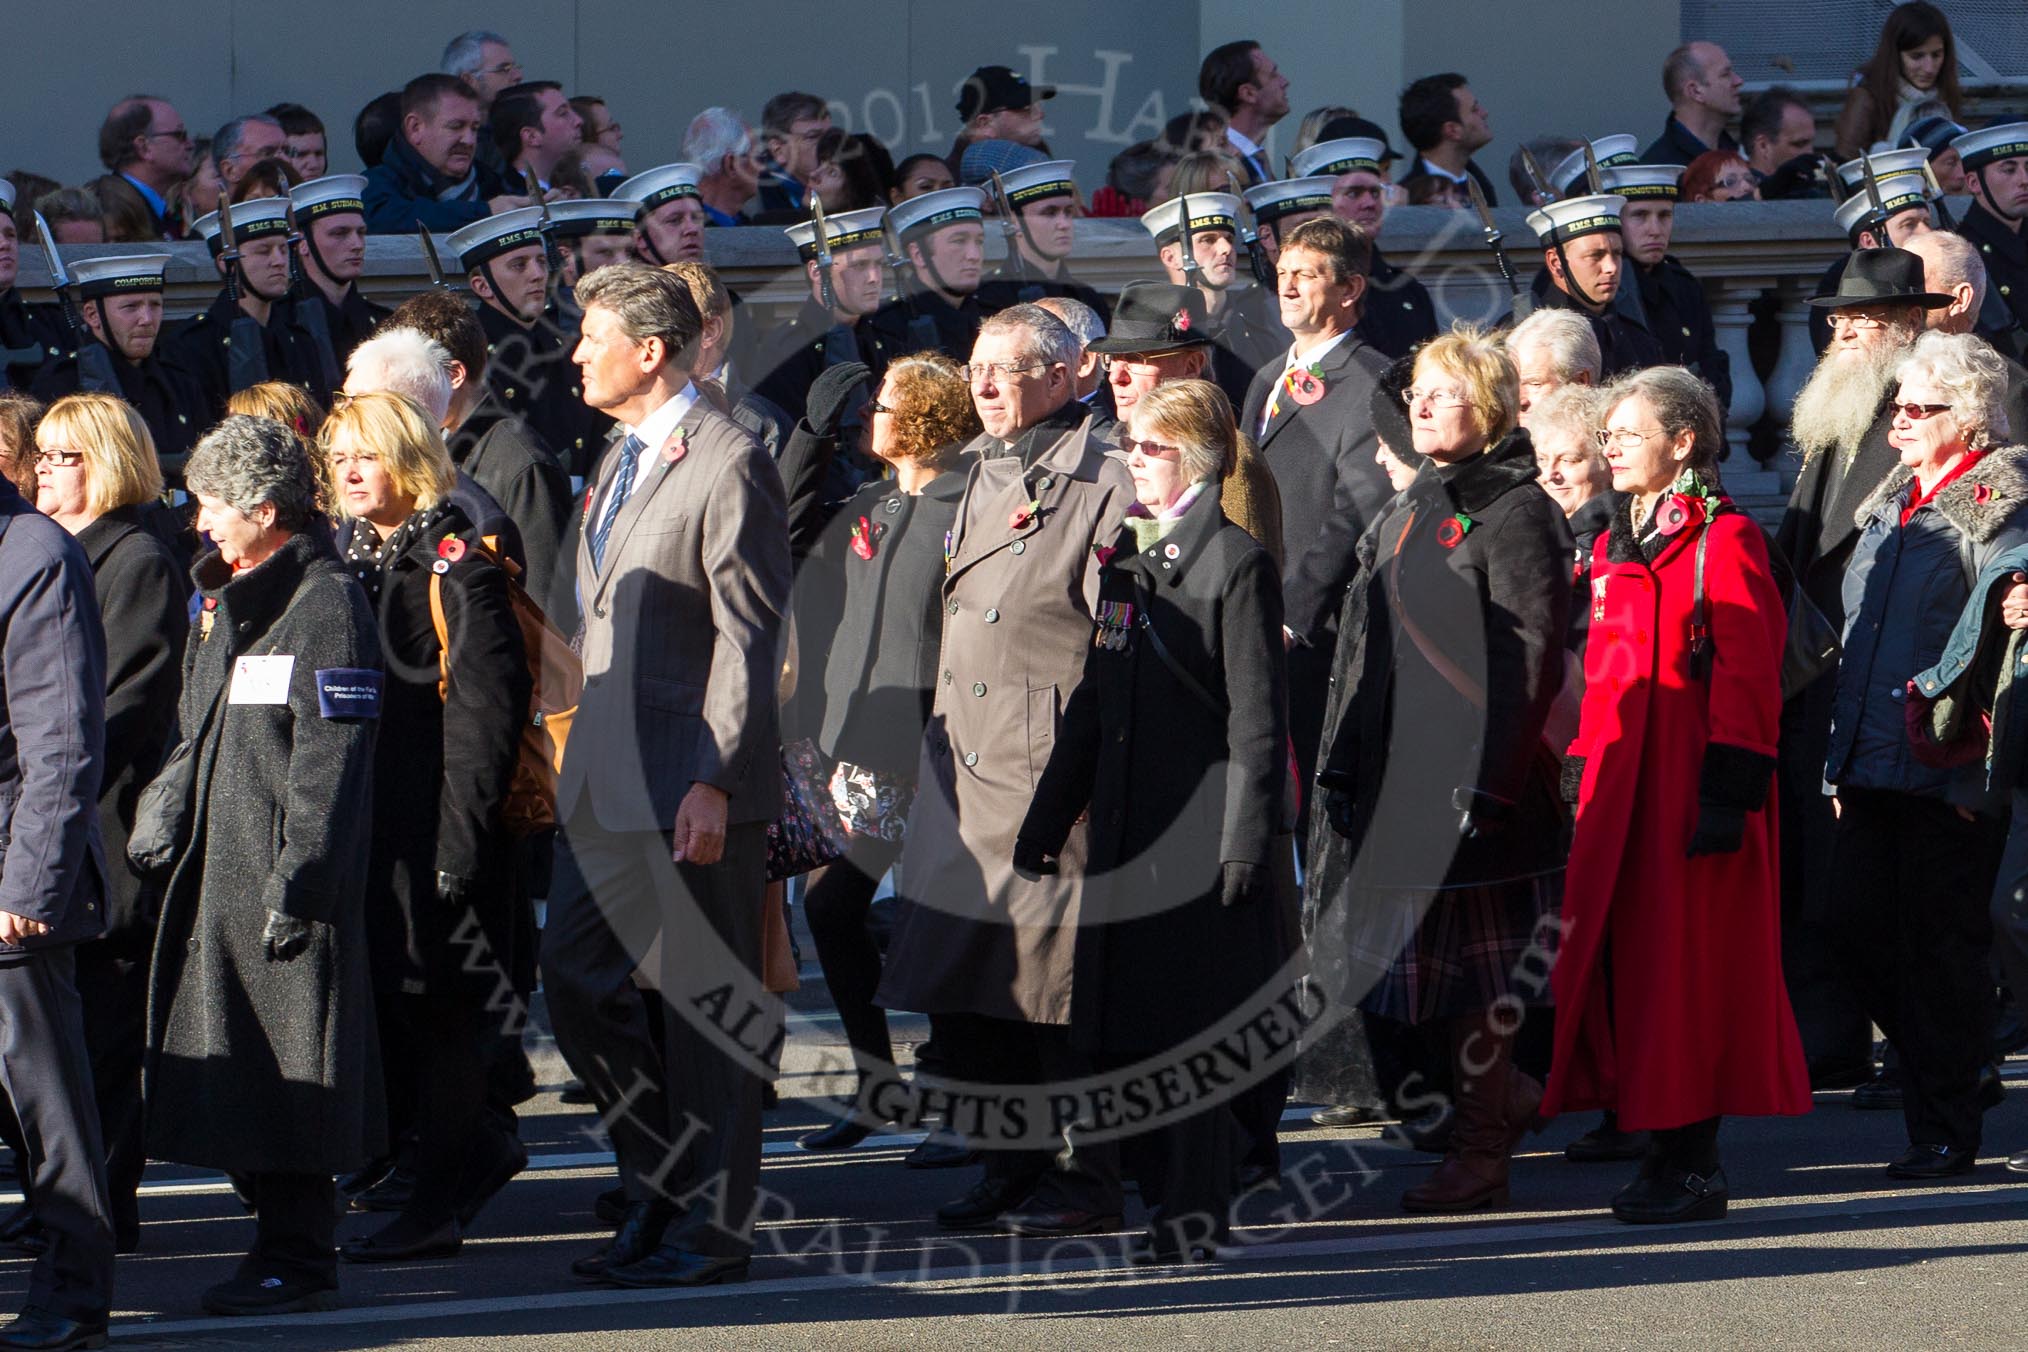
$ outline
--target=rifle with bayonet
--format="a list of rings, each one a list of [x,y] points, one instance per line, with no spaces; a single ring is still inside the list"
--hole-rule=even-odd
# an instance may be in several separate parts
[[[1582,147],[1587,185],[1591,196],[1603,195],[1604,189],[1600,172],[1591,143],[1587,140]]]
[[[912,351],[932,350],[940,347],[934,320],[920,311],[915,298],[916,287],[910,281],[920,284],[913,265],[901,250],[898,238],[895,234],[889,216],[882,215],[882,236],[889,267],[894,277],[897,298],[906,310],[908,339]]]
[[[1923,166],[1923,172],[1931,197],[1931,205],[1937,228],[1946,231],[1955,231],[1955,224],[1945,203],[1945,195],[1930,163],[1926,160]]]
[[[1540,201],[1539,205],[1546,205],[1558,200],[1559,195],[1551,185],[1539,162],[1525,145],[1521,150],[1521,154],[1525,172]]]
[[[538,229],[543,242],[547,273],[545,310],[549,308],[548,302],[553,302],[562,283],[563,259],[561,247],[557,241],[554,223],[550,212],[547,193],[538,186],[535,192],[536,204],[541,212]]]
[[[427,226],[418,224],[418,232],[426,264],[433,288],[443,290],[451,289],[446,282],[439,257],[435,248],[433,238]]]
[[[1476,179],[1468,177],[1466,186],[1474,208],[1481,221],[1483,236],[1494,257],[1498,269],[1510,293],[1514,318],[1517,322],[1532,313],[1534,296],[1521,287],[1503,248],[1504,235],[1497,227],[1483,192]]]
[[[1276,285],[1274,265],[1267,257],[1265,246],[1261,243],[1258,227],[1257,214],[1245,195],[1232,171],[1227,170],[1228,183],[1244,214],[1239,217],[1241,241],[1248,253],[1250,269],[1257,283],[1266,288],[1272,288]]]
[[[65,323],[74,343],[80,390],[124,396],[116,376],[108,347],[92,334],[84,323],[71,290],[71,282],[48,227],[40,212],[36,211],[34,215],[38,244],[44,255]],[[104,320],[104,305],[101,301],[102,322],[110,339],[111,325]]]
[[[1019,303],[1031,303],[1042,298],[1045,293],[1044,288],[1032,280],[1027,259],[1020,247],[1020,239],[1025,233],[1025,224],[1019,217],[999,171],[991,170],[991,179],[999,203],[1001,226],[1008,254],[1022,283],[1015,294]]]
[[[321,290],[311,283],[301,262],[301,247],[304,237],[300,229],[292,200],[284,196],[289,272],[289,301],[293,320],[310,346],[318,373],[316,394],[320,401],[326,401],[343,386],[344,380],[330,332]]]
[[[813,193],[810,197],[814,227],[814,237],[821,301],[828,315],[836,315],[837,301],[833,280],[833,257],[829,246],[825,211],[820,197]]]
[[[236,393],[269,380],[262,326],[241,306],[243,277],[240,264],[241,257],[232,226],[229,200],[221,196],[218,209],[221,244],[221,261],[224,265],[227,294],[232,303],[233,315],[225,341],[227,346],[227,387],[229,393]]]
[[[1197,285],[1200,268],[1194,254],[1194,242],[1187,193],[1178,196],[1179,212],[1181,267],[1185,285]]]

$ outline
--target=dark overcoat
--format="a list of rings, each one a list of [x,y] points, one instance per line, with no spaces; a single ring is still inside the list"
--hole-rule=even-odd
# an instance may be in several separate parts
[[[324,545],[301,533],[253,569],[234,576],[214,551],[192,568],[205,606],[186,653],[179,724],[194,738],[217,706],[197,746],[190,841],[169,872],[150,978],[147,1051],[144,1066],[148,1153],[155,1158],[239,1172],[343,1172],[383,1152],[385,1124],[364,909],[371,829],[372,774],[380,655],[373,616],[362,592]],[[232,702],[236,666],[249,657],[291,658],[283,703]],[[271,910],[314,923],[308,948],[289,962],[270,961],[261,937]]]
[[[457,467],[492,496],[515,525],[525,562],[521,583],[548,613],[558,613],[558,576],[571,523],[574,501],[567,469],[524,419],[505,410],[489,390],[472,414],[447,441]]]
[[[228,398],[233,392],[231,381],[232,327],[243,311],[226,290],[221,290],[210,306],[166,332],[162,342],[172,364],[181,366],[194,377],[202,393],[205,426],[226,416]],[[268,380],[295,384],[321,407],[329,403],[333,392],[322,388],[325,381],[320,361],[295,319],[292,301],[273,303],[267,323],[258,325]]]
[[[1289,807],[1285,663],[1278,578],[1264,549],[1225,518],[1211,484],[1164,539],[1138,552],[1132,531],[1119,531],[1099,580],[1100,611],[1083,677],[1065,709],[1063,728],[1019,835],[1054,853],[1088,808],[1091,827],[1087,901],[1077,930],[1071,1025],[1073,1039],[1106,1057],[1162,1052],[1211,1027],[1259,990],[1290,953],[1294,938],[1291,846],[1279,820]],[[1221,864],[1254,863],[1275,879],[1274,900],[1221,905]],[[1210,700],[1193,693],[1157,655],[1147,625]]]
[[[522,635],[510,608],[505,572],[469,547],[474,531],[454,507],[379,565],[378,634],[386,672],[374,759],[373,832],[368,870],[367,917],[376,983],[383,991],[421,994],[475,986],[483,992],[507,969],[520,923],[512,838],[499,816],[515,766],[520,731],[529,715],[531,688]],[[441,645],[430,613],[431,580],[440,576],[445,628],[451,637],[448,683],[439,695]],[[467,881],[470,920],[465,909],[438,900],[437,873]],[[360,524],[347,521],[337,543],[343,552]]]

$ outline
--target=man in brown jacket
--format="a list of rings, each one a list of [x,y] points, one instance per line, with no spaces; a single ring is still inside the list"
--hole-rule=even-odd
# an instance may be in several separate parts
[[[751,435],[701,401],[687,366],[703,322],[680,277],[629,262],[599,269],[577,284],[584,333],[575,353],[588,403],[622,425],[588,500],[577,561],[585,685],[558,782],[557,815],[565,825],[540,958],[558,1046],[594,1096],[615,1147],[628,1204],[621,1228],[604,1249],[572,1265],[578,1275],[628,1286],[700,1285],[745,1277],[759,1165],[762,1079],[782,1013],[758,982],[767,828],[782,802],[775,673],[791,572],[783,488],[772,462]],[[630,977],[659,936],[661,1005],[650,1015]],[[666,1064],[645,1023],[656,1015],[666,1023]]]
[[[1032,304],[1018,304],[983,322],[967,371],[985,432],[965,449],[976,456],[948,548],[941,669],[902,860],[902,897],[878,999],[889,1007],[929,1012],[955,1078],[992,1084],[1033,1084],[1076,1076],[1081,1070],[1068,1038],[1073,955],[1086,846],[1085,828],[1075,827],[1054,874],[1015,869],[1015,839],[1092,642],[1100,547],[1111,543],[1134,496],[1130,477],[1087,433],[1087,411],[1073,396],[1078,340],[1054,316]],[[1044,1152],[990,1151],[983,1181],[937,1212],[948,1228],[985,1228],[999,1223],[1033,1236],[1117,1229],[1122,1206],[1117,1171],[1109,1151],[1063,1150],[1053,1162]]]

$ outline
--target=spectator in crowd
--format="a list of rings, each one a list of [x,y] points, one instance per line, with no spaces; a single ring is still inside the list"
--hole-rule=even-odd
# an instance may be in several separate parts
[[[1671,105],[1661,136],[1640,155],[1642,164],[1689,164],[1706,151],[1740,149],[1725,127],[1740,114],[1740,91],[1744,83],[1723,48],[1709,41],[1694,41],[1675,48],[1665,60],[1662,75],[1663,90]]]
[[[860,201],[862,185],[848,178],[844,165],[853,147],[851,140],[841,128],[831,127],[820,138],[816,152],[816,164],[807,181],[808,191],[820,200],[827,212],[860,209],[877,203],[877,196]]]
[[[627,433],[600,464],[576,569],[586,610],[582,648],[587,681],[558,780],[556,806],[566,841],[551,889],[540,967],[561,1051],[608,1115],[625,1190],[626,1214],[610,1243],[572,1266],[580,1275],[625,1286],[694,1286],[743,1278],[750,1258],[760,1156],[762,1080],[751,1057],[731,1055],[681,1012],[640,1001],[631,980],[653,935],[662,934],[660,984],[667,991],[699,944],[723,946],[714,970],[759,972],[767,823],[780,812],[782,795],[776,681],[791,569],[782,483],[757,441],[698,399],[688,368],[703,322],[680,279],[664,271],[628,264],[605,268],[578,283],[584,335],[578,349],[588,403],[614,416]],[[681,685],[703,692],[700,705],[677,712],[641,693]],[[634,529],[648,511],[692,526],[675,532]],[[666,1143],[690,1136],[692,1143],[672,1165]],[[648,1033],[644,1011],[665,1025],[661,1045]],[[782,1018],[754,982],[766,1018]],[[665,927],[664,917],[692,917],[682,929]]]
[[[324,125],[314,112],[300,104],[283,101],[266,110],[266,115],[275,119],[282,127],[285,137],[283,155],[291,164],[298,182],[324,177],[328,170],[328,139]]]
[[[600,144],[580,142],[559,160],[554,171],[557,192],[565,196],[589,200],[605,198],[628,176],[624,161]]]
[[[1552,1069],[1541,1111],[1610,1107],[1625,1128],[1653,1133],[1640,1172],[1612,1201],[1613,1216],[1627,1223],[1687,1222],[1724,1216],[1729,1190],[1716,1145],[1721,1116],[1801,1115],[1811,1109],[1807,1069],[1783,980],[1774,781],[1786,619],[1762,529],[1725,499],[1715,480],[1724,441],[1721,409],[1708,386],[1679,366],[1631,374],[1611,388],[1604,435],[1617,503],[1596,570],[1583,711],[1564,777],[1575,786],[1576,814],[1553,985],[1557,1008]]]
[[[967,181],[961,163],[969,146],[985,141],[1008,141],[1047,153],[1042,136],[1044,117],[1042,102],[1055,96],[1054,86],[1031,86],[1029,81],[1002,64],[978,67],[961,85],[956,109],[961,126],[947,162],[962,184]]]
[[[1181,155],[1214,154],[1234,165],[1235,172],[1241,172],[1237,152],[1227,136],[1228,122],[1223,112],[1215,109],[1189,111],[1172,117],[1165,123],[1160,140]]]
[[[18,168],[10,171],[0,183],[7,185],[0,188],[0,212],[14,216],[18,234],[25,234],[33,230],[33,220],[27,213],[41,197],[60,189],[64,185],[39,173]]]
[[[1828,196],[1824,158],[1815,148],[1816,126],[1809,104],[1789,86],[1775,85],[1746,101],[1740,121],[1740,143],[1764,200],[1785,200]]]
[[[1265,144],[1270,130],[1289,114],[1288,80],[1256,40],[1242,39],[1215,47],[1201,62],[1197,90],[1207,107],[1223,114],[1227,121],[1225,136],[1232,156],[1242,167],[1242,188],[1276,178]]]
[[[34,428],[45,410],[43,404],[31,395],[11,390],[0,390],[0,476],[11,482],[24,498],[31,501],[38,488],[34,461],[37,450],[34,439]]]
[[[203,1293],[204,1308],[216,1315],[258,1315],[331,1307],[337,1291],[335,1176],[380,1153],[385,1132],[376,1054],[362,861],[372,846],[372,763],[378,718],[381,656],[372,610],[319,535],[313,470],[297,436],[271,420],[234,415],[207,433],[184,473],[199,506],[198,525],[216,544],[192,570],[204,602],[186,670],[179,722],[197,744],[188,837],[168,868],[149,992],[148,1151],[151,1157],[236,1172],[257,1208],[255,1239],[234,1276]],[[250,1044],[266,1051],[252,1060],[231,1053]]]
[[[96,196],[89,188],[70,187],[57,189],[35,199],[34,210],[45,219],[57,244],[95,244],[107,242],[104,211]]]
[[[1760,191],[1752,167],[1737,150],[1722,149],[1703,153],[1688,163],[1680,181],[1680,200],[1689,203],[1759,200]]]
[[[1193,379],[1156,388],[1130,413],[1128,466],[1137,494],[1097,579],[1101,616],[1139,613],[1140,633],[1130,645],[1124,620],[1103,619],[1016,840],[1016,860],[1058,854],[1082,815],[1092,821],[1086,897],[1076,932],[1079,1000],[1072,1027],[1101,1068],[1125,1067],[1212,1033],[1286,962],[1294,938],[1281,919],[1295,892],[1293,854],[1282,822],[1289,807],[1279,578],[1271,559],[1219,506],[1218,481],[1231,470],[1238,434],[1228,402],[1215,384]],[[1231,1105],[1211,1101],[1134,1137],[1149,1228],[1130,1255],[1143,1262],[1188,1262],[1228,1237],[1234,1179],[1246,1143],[1235,1139]],[[1148,649],[1187,655],[1150,663]],[[1166,999],[1161,990],[1191,990],[1188,1001]]]
[[[1596,438],[1606,412],[1600,392],[1588,383],[1566,383],[1535,397],[1533,414],[1527,425],[1535,451],[1539,482],[1563,512],[1573,536],[1578,581],[1573,590],[1572,651],[1582,656],[1590,601],[1588,580],[1593,568],[1593,545],[1605,531],[1615,503],[1610,466]]]
[[[1403,181],[1420,174],[1445,179],[1456,185],[1462,199],[1466,179],[1477,180],[1489,206],[1499,202],[1492,181],[1472,160],[1473,153],[1491,143],[1490,117],[1461,74],[1446,73],[1423,77],[1409,84],[1400,97],[1399,116],[1402,132],[1415,154]]]
[[[1898,249],[1873,249],[1855,254],[1836,289],[1812,300],[1832,314],[1832,341],[1794,401],[1789,437],[1804,461],[1775,536],[1780,554],[1790,562],[1803,595],[1841,631],[1849,621],[1845,587],[1862,529],[1858,513],[1897,470],[1893,411],[1888,405],[1900,363],[1924,328],[1926,311],[1951,304],[1952,296],[1928,290],[1921,259]],[[1849,919],[1848,901],[1828,867],[1834,848],[1834,820],[1822,788],[1838,676],[1825,674],[1787,700],[1781,742],[1785,971],[1814,1082],[1845,1080],[1872,1072],[1870,1021],[1879,1012],[1863,1003],[1842,950],[1842,933]]]
[[[1903,686],[1942,658],[1948,619],[1962,610],[1986,564],[2028,541],[2028,452],[2006,443],[2006,367],[1989,346],[1971,335],[1924,333],[1895,370],[1890,439],[1900,462],[1861,504],[1859,538],[1844,576],[1845,646],[1838,668],[1825,782],[1835,788],[1836,834],[1829,867],[1846,912],[1837,947],[1868,1011],[1900,1058],[1902,1103],[1909,1148],[1887,1168],[1888,1176],[1933,1182],[1970,1172],[1976,1165],[1983,1115],[2003,1097],[1987,1044],[1995,1015],[1988,909],[2004,843],[2003,805],[1987,785],[1980,757],[1952,767],[1920,753],[1908,735]]]
[[[265,114],[252,114],[232,119],[222,125],[212,139],[212,157],[226,192],[230,195],[258,161],[282,156],[287,138],[279,121]]]
[[[524,81],[523,69],[507,40],[499,34],[483,30],[473,30],[459,34],[448,42],[440,58],[439,69],[442,74],[464,82],[473,91],[482,119],[488,116],[495,98],[503,91]]]
[[[744,210],[758,191],[762,169],[751,128],[729,107],[711,107],[698,114],[687,127],[682,146],[683,160],[699,166],[698,198],[709,226],[729,226],[749,223]]]
[[[1073,370],[1074,396],[1090,410],[1092,432],[1102,442],[1117,432],[1118,422],[1110,413],[1110,392],[1106,386],[1103,356],[1091,350],[1091,344],[1103,339],[1107,332],[1104,317],[1096,310],[1073,297],[1045,296],[1035,303],[1060,320],[1078,340],[1080,349],[1079,360]]]
[[[1427,205],[1452,210],[1470,208],[1468,189],[1460,188],[1457,181],[1447,177],[1425,173],[1408,175],[1400,184],[1406,196],[1408,205]]]
[[[272,156],[255,162],[229,190],[228,201],[233,205],[260,198],[278,198],[288,196],[296,179],[295,172],[287,160],[278,156]]]
[[[1504,340],[1509,359],[1517,369],[1519,397],[1518,420],[1522,427],[1530,427],[1534,404],[1552,391],[1567,385],[1598,386],[1602,361],[1598,340],[1586,318],[1573,310],[1549,306],[1535,311],[1508,330]]]
[[[1090,213],[1094,216],[1140,216],[1150,208],[1173,197],[1171,185],[1175,168],[1181,157],[1174,149],[1159,141],[1144,141],[1128,147],[1109,161],[1106,183],[1094,193]]]
[[[1546,170],[1563,161],[1571,152],[1579,150],[1585,143],[1569,137],[1540,137],[1529,140],[1509,158],[1508,180],[1520,203],[1534,207],[1544,206],[1554,199],[1550,191],[1535,182],[1528,169],[1528,157],[1532,156],[1536,165]]]
[[[1925,0],[1911,0],[1895,6],[1886,16],[1872,57],[1852,75],[1852,85],[1836,121],[1834,152],[1842,163],[1883,142],[1890,146],[1898,143],[1922,103],[1939,98],[1954,121],[1963,111],[1958,55],[1949,21],[1941,9]]]
[[[298,386],[280,381],[265,381],[236,392],[228,399],[227,415],[237,414],[267,418],[280,423],[291,430],[303,444],[317,478],[318,490],[317,505],[320,515],[336,515],[330,499],[330,482],[322,446],[317,438],[327,413]]]
[[[112,1292],[114,1243],[105,1162],[75,961],[78,944],[103,933],[108,871],[95,810],[105,786],[107,651],[88,556],[62,526],[37,513],[8,480],[0,479],[0,739],[9,749],[0,774],[0,798],[9,804],[9,844],[0,873],[0,1015],[7,1027],[8,1054],[0,1064],[24,1190],[46,1241],[36,1255],[20,1314],[0,1331],[0,1341],[23,1349],[104,1346]],[[52,458],[38,447],[38,475]]]
[[[414,78],[402,91],[400,126],[378,162],[368,169],[363,197],[370,232],[413,234],[419,225],[444,234],[494,214],[529,205],[526,196],[505,192],[495,171],[474,161],[481,130],[480,104],[473,88],[451,75],[429,74]]]
[[[879,1124],[866,1099],[872,1082],[897,1077],[885,1012],[873,1000],[882,973],[882,953],[866,925],[877,885],[898,859],[916,784],[922,731],[931,716],[942,627],[946,538],[954,527],[971,460],[960,452],[981,430],[966,381],[956,364],[937,352],[900,357],[881,377],[869,418],[868,451],[894,472],[818,513],[807,529],[815,538],[798,576],[795,608],[801,671],[792,718],[799,734],[812,737],[832,770],[830,788],[851,840],[845,856],[810,875],[803,901],[827,988],[842,1021],[858,1074],[858,1090],[831,1122],[801,1137],[802,1148],[815,1151],[848,1150]],[[838,438],[804,421],[782,461],[791,503],[807,498],[814,484],[835,477],[827,461],[839,451]]]
[[[821,97],[798,91],[789,91],[770,98],[762,111],[762,142],[766,157],[759,192],[758,214],[793,213],[792,220],[807,217],[807,185],[817,167],[817,145],[831,124],[828,106]]]
[[[1562,680],[1570,594],[1570,537],[1559,507],[1538,488],[1530,438],[1515,427],[1519,393],[1514,368],[1493,341],[1468,328],[1435,339],[1417,355],[1407,401],[1415,449],[1439,466],[1380,508],[1374,537],[1385,555],[1360,569],[1346,598],[1332,677],[1344,694],[1322,758],[1323,812],[1313,814],[1308,887],[1320,922],[1312,944],[1351,955],[1353,984],[1335,998],[1355,999],[1370,1013],[1413,1027],[1433,1025],[1447,1033],[1456,1109],[1448,1150],[1436,1173],[1403,1194],[1402,1207],[1415,1212],[1465,1211],[1506,1204],[1509,1157],[1540,1103],[1540,1086],[1514,1064],[1515,1013],[1547,996],[1529,988],[1524,956],[1562,897],[1563,816],[1545,730]]]
[[[152,95],[132,95],[113,105],[99,131],[99,159],[109,173],[127,181],[145,202],[158,238],[176,238],[177,224],[170,214],[168,193],[191,174],[193,166],[191,136],[181,116],[170,103]]]
[[[340,1255],[353,1262],[410,1261],[454,1252],[477,1210],[527,1162],[519,1141],[484,1120],[483,1023],[514,959],[517,871],[503,812],[531,693],[521,631],[510,609],[505,572],[476,548],[473,524],[448,500],[455,474],[436,424],[400,394],[370,393],[352,398],[332,414],[321,433],[340,521],[335,547],[380,618],[385,663],[380,731],[375,743],[370,850],[366,859],[366,932],[372,954],[384,1083],[396,1123],[412,1124],[418,1139],[414,1195],[382,1229],[346,1241]]]
[[[895,184],[888,193],[889,204],[898,205],[914,197],[955,186],[955,180],[948,165],[942,157],[927,153],[919,153],[906,158],[897,166]]]
[[[99,796],[99,827],[109,859],[124,860],[141,792],[159,770],[172,741],[188,620],[189,583],[183,567],[149,520],[149,509],[162,490],[162,473],[147,426],[130,406],[112,394],[67,395],[52,406],[36,428],[36,508],[75,536],[90,565],[106,642],[105,740]],[[106,872],[105,934],[75,949],[75,969],[104,1149],[115,1250],[131,1254],[140,1244],[138,1193],[145,1161],[142,1127],[142,1064],[149,965],[160,889],[124,866]]]
[[[893,164],[891,156],[878,139],[867,133],[856,133],[844,138],[836,158],[836,165],[843,180],[839,199],[843,210],[859,210],[887,205],[893,181]]]
[[[581,135],[586,144],[599,144],[617,156],[625,133],[620,123],[612,117],[609,107],[603,97],[594,95],[581,95],[571,97],[570,103],[581,119]]]
[[[1300,121],[1296,134],[1286,153],[1289,159],[1327,138],[1323,134],[1324,128],[1335,122],[1346,119],[1355,119],[1360,116],[1356,109],[1341,105],[1324,105],[1307,112]]]
[[[354,121],[354,147],[364,167],[369,169],[381,163],[388,146],[400,132],[402,120],[402,91],[390,91],[375,98],[361,108]]]
[[[160,341],[163,312],[163,276],[170,255],[157,253],[112,255],[73,263],[70,270],[81,321],[92,338],[105,347],[112,364],[118,394],[140,412],[166,467],[175,468],[213,417],[198,379],[176,361],[166,360]],[[83,388],[76,354],[68,352],[46,363],[32,385],[35,396],[47,403]]]
[[[563,156],[581,144],[581,118],[562,93],[562,86],[555,81],[535,81],[511,86],[499,92],[492,103],[489,126],[496,150],[506,166],[500,177],[505,190],[532,199],[547,194],[554,185],[556,166]]]

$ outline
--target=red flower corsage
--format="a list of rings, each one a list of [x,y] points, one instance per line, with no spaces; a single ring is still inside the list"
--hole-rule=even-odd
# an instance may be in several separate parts
[[[454,535],[447,535],[439,541],[437,552],[439,558],[454,563],[462,559],[466,552],[467,547],[465,541]]]
[[[1976,504],[1984,505],[1992,501],[1994,494],[1990,483],[1980,482],[1973,485],[1973,499]]]
[[[687,432],[679,427],[672,441],[665,443],[661,452],[664,465],[674,465],[687,454],[688,448]]]
[[[1307,406],[1315,404],[1324,397],[1326,387],[1317,368],[1292,368],[1287,377],[1287,385],[1291,396],[1298,405]]]
[[[1654,524],[1656,531],[1665,536],[1673,536],[1690,524],[1691,514],[1682,496],[1671,496],[1662,502],[1655,513]]]
[[[1017,531],[1025,529],[1034,519],[1039,509],[1039,499],[1033,499],[1011,514],[1008,523],[1009,529]]]
[[[1191,319],[1188,307],[1178,310],[1174,318],[1172,326],[1177,333],[1188,332],[1191,327]]]
[[[850,548],[855,555],[863,560],[870,560],[875,557],[877,540],[883,532],[883,527],[869,522],[868,517],[860,516],[850,531]]]
[[[1465,513],[1459,513],[1442,521],[1436,529],[1436,538],[1439,544],[1447,550],[1456,548],[1463,540],[1475,523]]]
[[[1101,567],[1108,565],[1117,552],[1116,547],[1112,546],[1094,546],[1094,553]]]

